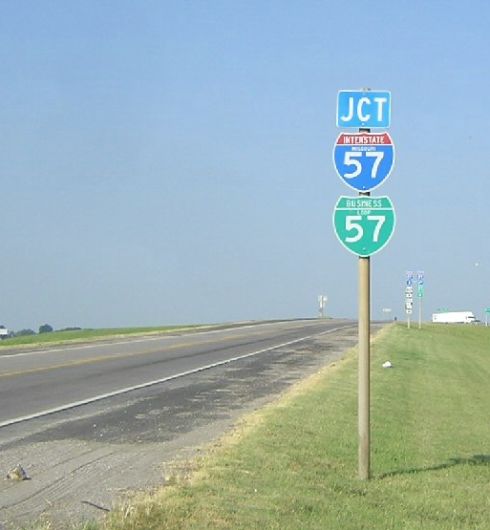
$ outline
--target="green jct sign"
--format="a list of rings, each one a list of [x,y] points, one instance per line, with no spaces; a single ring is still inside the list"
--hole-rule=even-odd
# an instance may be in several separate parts
[[[335,231],[339,240],[346,249],[355,254],[362,257],[368,257],[380,251],[389,241],[394,232],[395,222],[395,212],[392,203],[388,196],[374,197],[365,196],[351,197],[341,196],[336,204],[333,217]]]

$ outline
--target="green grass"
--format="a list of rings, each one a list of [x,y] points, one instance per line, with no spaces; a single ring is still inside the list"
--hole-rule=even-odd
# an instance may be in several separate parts
[[[180,481],[151,495],[141,496],[108,518],[100,527],[109,530],[196,529],[340,529],[344,530],[379,529],[453,530],[490,528],[490,328],[470,326],[424,326],[422,330],[396,325],[380,335],[373,348],[372,369],[372,480],[360,481],[357,477],[357,363],[354,352],[275,405],[249,417],[236,433],[196,464],[197,470],[189,481]],[[393,369],[382,369],[381,364],[388,359],[394,364]]]
[[[242,327],[250,325],[252,321],[246,321],[242,322],[229,322],[214,324],[193,324],[169,326],[147,327],[113,328],[87,329],[75,330],[56,331],[38,334],[21,336],[0,340],[0,356],[2,351],[17,347],[26,347],[47,346],[67,343],[86,342],[101,340],[108,340],[132,336],[155,335],[176,332],[187,332],[235,327]],[[282,322],[279,320],[255,321],[255,323]]]
[[[176,331],[189,331],[208,326],[190,325],[184,326],[144,327],[125,328],[87,329],[68,331],[57,331],[32,335],[14,337],[0,341],[0,349],[7,349],[13,346],[32,346],[57,343],[74,342],[81,342],[121,337],[165,333]]]

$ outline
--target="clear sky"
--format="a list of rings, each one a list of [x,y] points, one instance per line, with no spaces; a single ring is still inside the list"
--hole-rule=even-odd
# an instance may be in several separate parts
[[[472,310],[479,316],[490,303],[490,222],[488,213],[490,86],[490,4],[486,1],[183,1],[76,0],[38,1],[6,0],[0,1],[0,176],[2,185],[0,322],[15,330],[40,325],[93,327],[166,324],[316,316],[318,294],[327,294],[329,315],[355,317],[357,313],[357,258],[341,247],[334,234],[330,217],[338,196],[353,194],[333,171],[332,148],[339,132],[335,124],[337,90],[367,88],[392,90],[392,135],[396,148],[396,167],[387,182],[372,194],[390,196],[397,211],[397,229],[390,244],[372,259],[372,315],[379,319],[383,306],[403,318],[405,270],[426,271],[425,317],[439,307]]]

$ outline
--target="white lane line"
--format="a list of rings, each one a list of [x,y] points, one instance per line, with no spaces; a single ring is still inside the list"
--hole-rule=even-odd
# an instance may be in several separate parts
[[[204,335],[239,331],[245,329],[277,325],[290,325],[292,321],[281,321],[277,322],[257,323],[246,324],[236,323],[225,329],[211,329],[205,330],[206,326],[200,329],[198,327],[195,331],[187,330],[180,331],[176,330],[174,335],[171,331],[168,335],[163,334],[153,336],[149,335],[144,337],[136,338],[127,337],[127,338],[104,339],[104,337],[100,337],[100,341],[96,340],[83,344],[59,344],[51,345],[47,342],[44,346],[45,349],[36,349],[11,353],[4,353],[0,352],[0,362],[20,357],[31,356],[39,356],[45,354],[52,354],[56,352],[63,351],[83,350],[97,348],[99,349],[122,345],[143,343],[155,341],[169,341],[173,339],[179,339],[188,335],[199,338]]]
[[[172,335],[150,336],[143,338],[133,339],[129,338],[125,339],[119,339],[115,340],[107,339],[107,342],[102,342],[103,338],[99,341],[94,340],[93,342],[77,345],[70,344],[60,345],[52,345],[46,344],[46,349],[36,349],[24,352],[18,352],[4,354],[0,356],[0,362],[4,360],[14,359],[19,357],[32,356],[37,356],[56,353],[76,350],[94,349],[95,348],[99,349],[122,345],[143,343],[161,340],[167,341],[171,339],[176,339],[186,335],[186,333],[182,333],[182,335]],[[201,332],[200,335],[204,334],[209,332]]]
[[[33,414],[15,418],[0,422],[0,428],[49,415],[96,402],[105,399],[166,382],[189,375],[197,373],[233,362],[239,360],[254,356],[288,346],[322,335],[334,332],[344,328],[346,326],[342,326],[330,330],[290,341],[274,346],[214,363],[156,380],[102,394],[85,399],[42,411]]]

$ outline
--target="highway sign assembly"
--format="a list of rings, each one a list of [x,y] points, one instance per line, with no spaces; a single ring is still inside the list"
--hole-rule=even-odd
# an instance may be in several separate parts
[[[319,295],[318,297],[319,311],[319,318],[323,318],[325,315],[325,309],[328,299],[327,295]]]
[[[346,185],[360,193],[358,197],[340,196],[333,212],[334,231],[341,244],[349,251],[358,256],[359,286],[358,323],[358,431],[359,438],[358,467],[359,479],[364,480],[370,479],[370,298],[370,256],[380,251],[389,241],[393,233],[395,225],[395,214],[392,202],[387,196],[371,197],[369,192],[383,183],[392,171],[394,163],[394,144],[388,133],[371,133],[371,128],[389,128],[391,121],[391,93],[387,91],[364,90],[340,90],[337,96],[336,123],[338,127],[361,129],[354,133],[343,133],[339,135],[334,146],[333,159],[335,170]]]
[[[337,107],[337,126],[344,128],[389,128],[391,121],[391,93],[387,91],[349,90],[342,90],[338,92]]]
[[[334,147],[333,154],[334,165],[338,175],[348,186],[357,191],[366,192],[375,189],[387,179],[393,169],[395,156],[393,141],[388,133],[363,133],[341,133],[338,137]]]
[[[410,316],[413,311],[413,295],[414,283],[417,288],[417,296],[419,301],[418,306],[418,323],[419,329],[421,329],[422,323],[422,302],[425,292],[425,275],[424,271],[407,271],[406,274],[405,303],[405,311],[407,315],[407,327],[410,328]]]
[[[360,257],[368,257],[380,251],[389,241],[394,231],[395,223],[395,211],[392,203],[388,196],[376,197],[370,197],[366,196],[352,197],[341,196],[338,200],[334,211],[333,220],[335,232],[340,242],[346,249]]]

